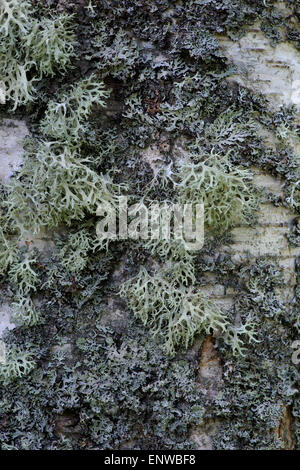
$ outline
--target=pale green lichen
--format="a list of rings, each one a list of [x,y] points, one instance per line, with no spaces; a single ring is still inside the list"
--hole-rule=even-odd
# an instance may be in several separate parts
[[[7,202],[8,214],[22,234],[28,230],[37,235],[43,227],[53,228],[62,223],[69,225],[75,220],[83,220],[87,213],[95,214],[97,205],[106,200],[114,201],[113,184],[109,177],[99,175],[88,167],[77,151],[73,151],[66,147],[59,147],[46,143],[41,143],[33,156],[26,158],[23,166],[18,175],[9,185],[9,194]]]
[[[195,254],[191,251],[187,250],[185,244],[183,240],[168,239],[150,240],[144,243],[145,248],[149,249],[151,254],[159,257],[159,259],[166,263],[174,263],[177,267],[184,266],[186,275],[183,279],[184,284],[191,282],[193,284],[195,281],[195,269],[194,262]]]
[[[154,338],[158,338],[162,343],[167,354],[173,357],[177,349],[181,347],[186,349],[192,345],[196,335],[201,333],[221,335],[226,343],[231,346],[234,354],[243,354],[243,338],[248,337],[248,341],[256,341],[255,334],[255,323],[249,318],[245,324],[239,326],[231,325],[225,313],[214,302],[201,292],[200,287],[184,285],[192,274],[184,270],[184,265],[176,263],[166,268],[162,268],[153,275],[149,274],[145,268],[141,268],[139,274],[121,285],[120,295],[126,299],[129,306],[136,318],[140,319],[149,329]]]
[[[30,21],[30,16],[33,12],[32,6],[30,2],[25,0],[24,1],[12,0],[1,0],[0,5],[0,31],[4,37],[10,37],[14,38],[16,34],[16,31],[25,34],[29,32],[31,24]]]
[[[17,289],[20,294],[26,296],[31,292],[36,290],[36,284],[38,279],[38,275],[34,268],[37,262],[37,259],[34,251],[29,251],[22,255],[21,259],[14,262],[11,266],[9,272],[9,276],[11,280]]]
[[[40,125],[41,132],[49,138],[70,144],[79,142],[86,129],[86,125],[87,119],[91,111],[93,105],[104,107],[110,92],[106,90],[103,82],[99,82],[93,74],[87,79],[81,81],[68,92],[63,94],[59,101],[49,101],[45,116]]]
[[[4,233],[2,229],[0,229],[0,275],[4,275],[7,270],[12,264],[16,262],[18,254],[18,248],[15,242],[11,241]]]
[[[187,162],[185,161],[180,164],[179,173],[179,182],[178,186],[179,198],[182,203],[204,203],[205,224],[206,230],[219,231],[224,232],[238,224],[251,222],[251,218],[257,207],[258,200],[252,182],[253,177],[250,171],[235,167],[229,162],[228,155],[223,156],[213,153],[198,163]],[[195,158],[199,158],[196,154]]]
[[[41,75],[49,75],[53,76],[56,72],[64,72],[70,67],[70,63],[74,53],[75,36],[74,32],[73,17],[69,15],[61,15],[54,18],[43,18],[40,22],[36,21],[32,25],[30,34],[27,35],[26,40],[25,47],[28,57],[28,61],[32,60]]]
[[[15,302],[14,301],[12,305],[13,311],[13,320],[16,325],[30,327],[41,324],[43,321],[42,315],[40,311],[33,302],[31,298],[22,296],[23,292],[19,292]]]
[[[4,363],[0,363],[0,381],[5,385],[9,384],[13,380],[27,375],[35,368],[36,364],[34,360],[32,352],[22,350],[18,347],[13,346],[8,348],[6,352],[6,359]]]
[[[55,18],[45,18],[40,21],[35,20],[33,15],[34,11],[31,3],[27,1],[9,0],[0,0],[0,33],[2,38],[0,46],[0,74],[1,88],[3,96],[2,101],[3,105],[7,101],[11,102],[13,111],[18,107],[36,99],[37,91],[36,86],[41,79],[43,75],[52,75],[56,72],[65,71],[74,55],[74,47],[75,37],[70,16],[62,15]]]
[[[161,339],[168,354],[172,356],[180,346],[189,348],[197,334],[213,332],[221,336],[226,344],[230,345],[234,354],[244,355],[244,340],[255,341],[255,322],[249,316],[243,325],[231,324],[225,313],[210,299],[201,293],[201,289],[196,284],[194,261],[195,255],[189,252],[183,240],[160,239],[147,241],[143,244],[155,256],[165,263],[152,277],[143,267],[136,277],[122,284],[120,292],[137,318],[141,319],[144,325],[148,326],[153,336]],[[178,173],[170,165],[167,175],[163,180],[165,185],[170,184],[174,187],[179,201],[182,205],[204,203],[204,222],[206,230],[213,233],[224,233],[237,224],[250,222],[257,206],[258,199],[252,185],[252,174],[247,170],[239,169],[231,164],[227,153],[224,157],[213,151],[209,156],[202,156],[195,153],[179,163]]]
[[[97,68],[100,72],[102,77],[109,75],[119,78],[125,79],[134,74],[134,71],[139,59],[139,50],[137,42],[135,38],[131,38],[128,33],[122,29],[118,30],[112,43],[110,40],[110,34],[108,34],[108,26],[105,21],[100,21],[95,29],[95,36],[92,41],[92,45],[95,51],[92,55],[87,55],[86,59],[97,59]]]
[[[22,235],[27,230],[37,235],[43,227],[53,228],[62,223],[70,225],[73,220],[83,220],[87,213],[94,214],[98,204],[104,201],[115,202],[113,193],[115,189],[109,176],[98,175],[95,171],[89,168],[89,160],[81,156],[80,142],[86,129],[86,123],[93,104],[104,106],[108,94],[102,82],[97,82],[93,75],[89,79],[83,80],[68,93],[64,94],[61,102],[49,102],[45,116],[41,123],[41,130],[47,137],[55,140],[39,142],[31,146],[24,158],[24,164],[16,177],[12,179],[7,188],[9,192],[6,203],[9,218]]]

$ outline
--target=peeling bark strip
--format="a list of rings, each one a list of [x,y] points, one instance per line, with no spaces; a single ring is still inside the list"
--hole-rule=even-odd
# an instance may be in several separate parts
[[[299,367],[293,359],[300,328],[300,0],[212,0],[175,2],[171,0],[40,0],[0,0],[0,349],[0,450],[50,450],[111,449],[115,464],[129,463],[113,454],[114,450],[231,450],[300,449],[300,420]],[[189,252],[180,240],[99,240],[96,233],[98,206],[116,208],[121,197],[127,197],[131,205],[204,204],[204,247]]]
[[[214,398],[220,388],[222,384],[222,369],[221,360],[218,354],[213,341],[212,336],[205,339],[202,347],[201,358],[199,368],[199,378],[200,388],[202,386],[203,393],[207,394],[208,398]]]

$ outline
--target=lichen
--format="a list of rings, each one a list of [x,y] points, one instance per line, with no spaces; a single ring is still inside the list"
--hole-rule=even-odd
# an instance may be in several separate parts
[[[194,281],[192,273],[185,269],[185,265],[178,262],[167,268],[162,268],[152,276],[143,267],[137,276],[121,285],[120,294],[127,299],[128,304],[136,317],[141,320],[143,324],[149,328],[153,337],[161,339],[166,353],[172,357],[180,346],[186,349],[193,344],[193,340],[197,334],[212,332],[217,335],[224,335],[224,341],[232,347],[234,353],[243,354],[243,335],[251,341],[258,341],[255,337],[255,324],[249,317],[244,325],[236,326],[230,325],[225,313],[208,298],[202,294],[200,289],[185,285],[190,281]]]
[[[252,215],[256,208],[258,199],[255,194],[254,188],[251,188],[251,182],[252,176],[250,172],[236,167],[232,167],[228,160],[228,156],[221,157],[219,154],[212,154],[199,163],[194,163],[184,162],[180,165],[179,176],[179,198],[182,203],[204,203],[205,221],[207,230],[226,231],[236,224],[249,223]]]
[[[109,96],[109,91],[105,90],[104,83],[97,81],[95,76],[91,75],[87,80],[83,80],[75,86],[67,93],[62,95],[59,102],[49,101],[44,119],[41,121],[40,128],[41,132],[48,138],[64,143],[67,142],[69,146],[78,142],[82,137],[86,130],[86,122],[91,110],[92,106],[96,104],[104,108],[107,97]]]
[[[11,380],[17,379],[27,375],[34,369],[35,365],[33,358],[33,354],[28,351],[23,351],[15,347],[11,347],[6,353],[6,360],[4,364],[0,364],[0,381],[5,385],[9,384]]]

